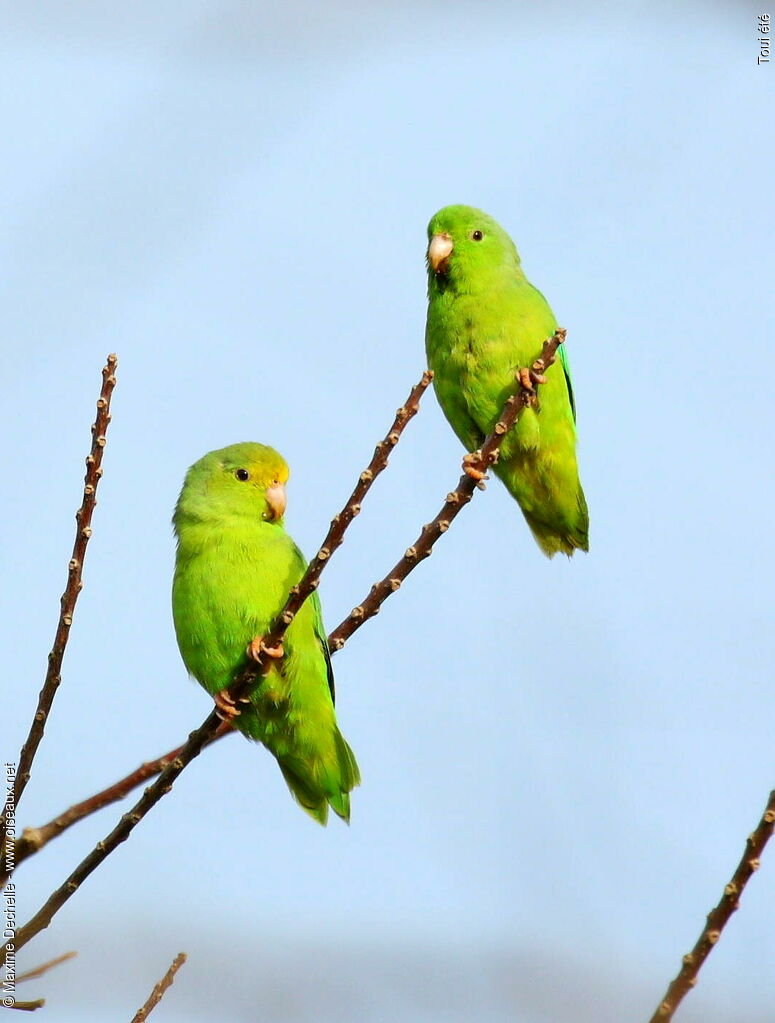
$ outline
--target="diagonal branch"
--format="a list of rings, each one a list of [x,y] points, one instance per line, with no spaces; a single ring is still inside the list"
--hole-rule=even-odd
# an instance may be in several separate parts
[[[183,770],[201,751],[217,730],[221,720],[214,709],[198,729],[192,732],[176,758],[165,766],[153,784],[146,788],[142,796],[128,813],[124,814],[113,829],[81,862],[58,889],[54,891],[41,908],[16,934],[16,950],[21,949],[36,935],[49,925],[54,916],[77,890],[86,878],[123,842],[128,838],[134,828],[157,802],[170,791],[174,782]]]
[[[15,984],[18,985],[24,982],[41,977],[50,970],[78,955],[76,951],[69,951],[21,974],[15,975]],[[45,1005],[45,998],[34,999],[36,1000],[21,1001],[14,999],[10,1003],[3,1002],[5,1007],[23,1011],[34,1011]]]
[[[401,582],[421,560],[428,556],[433,545],[462,507],[470,501],[476,485],[469,475],[464,475],[436,518],[424,528],[418,539],[392,571],[379,583],[374,586],[367,598],[344,619],[327,638],[332,653],[340,651],[350,636],[369,618],[374,616],[385,599],[400,586]],[[71,807],[43,827],[26,829],[15,845],[15,860],[17,864],[36,852],[68,827],[110,803],[119,801],[144,781],[158,774],[180,755],[184,747],[180,746],[160,757],[145,763],[109,788]],[[532,380],[533,388],[526,388],[520,381],[518,390],[506,403],[498,423],[479,451],[485,468],[496,461],[500,444],[506,432],[519,416],[521,409],[534,403],[536,381]],[[541,354],[532,366],[533,373],[540,375],[554,362],[559,345],[564,341],[565,331],[560,329],[544,343]],[[205,744],[215,741],[234,730],[223,722],[219,729]],[[404,407],[412,407],[412,397],[420,386],[428,387],[424,377],[411,394]],[[361,480],[375,469],[371,466],[362,475]],[[375,452],[375,458],[381,449],[379,444]]]
[[[331,556],[342,543],[346,529],[361,510],[361,504],[376,478],[386,467],[390,453],[397,443],[408,421],[417,413],[420,399],[434,377],[431,371],[425,371],[420,381],[412,390],[405,403],[397,411],[393,424],[385,437],[376,447],[371,462],[360,475],[359,480],[342,510],[331,522],[329,529],[317,553],[311,560],[303,577],[297,585],[292,588],[285,606],[270,632],[264,637],[262,646],[270,648],[279,646],[286,631],[305,601],[318,586],[320,575]],[[235,698],[244,693],[251,682],[269,667],[269,659],[262,649],[254,663],[243,670],[230,688]]]
[[[198,729],[192,732],[173,760],[166,764],[155,781],[148,787],[132,809],[124,815],[106,838],[93,849],[31,919],[16,932],[16,947],[17,951],[49,925],[53,917],[85,880],[115,848],[127,839],[136,825],[161,798],[168,793],[177,777],[215,736],[222,723],[215,708]],[[363,473],[343,509],[334,519],[316,557],[311,561],[298,585],[293,587],[284,607],[275,620],[264,644],[273,646],[279,644],[302,603],[316,588],[321,574],[331,555],[341,543],[347,527],[360,510],[360,504],[377,476],[387,465],[390,452],[397,443],[406,424],[417,412],[420,399],[432,379],[432,374],[425,372],[420,382],[413,388],[407,401],[397,412],[391,428],[383,441],[378,444],[369,466]],[[235,701],[246,694],[263,664],[257,659],[256,666],[241,674],[231,689]]]
[[[45,1004],[45,999],[40,998],[32,1001],[15,1001],[6,1007],[16,1010],[27,1011],[34,1011],[44,1006]]]
[[[329,636],[329,645],[333,651],[340,650],[356,630],[377,613],[386,599],[400,588],[402,582],[421,561],[430,556],[433,546],[466,504],[470,502],[477,487],[484,487],[483,481],[477,482],[465,472],[461,477],[455,490],[448,494],[442,507],[434,519],[423,527],[418,537],[387,575],[372,587],[368,595]],[[534,361],[528,378],[518,374],[518,390],[509,397],[498,420],[480,448],[468,461],[468,465],[475,464],[483,471],[497,461],[500,446],[507,432],[515,424],[523,409],[535,403],[537,386],[543,373],[555,360],[557,349],[564,340],[566,331],[559,330],[545,342],[540,356]],[[525,386],[528,379],[534,386]]]
[[[68,951],[25,972],[16,976],[15,981],[17,984],[41,977],[50,970],[78,955],[77,951]]]
[[[83,501],[76,515],[77,529],[72,556],[68,566],[68,581],[61,599],[61,609],[53,646],[48,658],[48,669],[39,697],[38,704],[28,736],[21,749],[14,788],[14,805],[17,807],[30,776],[31,766],[43,735],[47,719],[61,679],[61,666],[71,627],[77,598],[82,587],[82,568],[88,542],[92,534],[91,521],[96,502],[96,490],[102,474],[101,462],[106,441],[107,428],[111,418],[109,413],[111,396],[116,382],[117,357],[110,354],[102,371],[103,383],[98,401],[96,418],[92,428],[92,448],[87,458]]]
[[[187,954],[179,953],[175,958],[164,976],[154,987],[149,997],[145,1003],[134,1016],[131,1023],[144,1023],[148,1016],[159,1003],[167,990],[172,984],[177,972],[187,959]]]
[[[14,869],[22,862],[35,853],[74,824],[95,812],[115,802],[121,801],[135,788],[147,780],[156,776],[173,760],[180,754],[183,746],[179,746],[155,760],[141,764],[138,768],[111,786],[72,806],[44,825],[36,828],[25,828],[21,836],[13,845],[13,856],[8,858]],[[215,741],[233,730],[229,723],[223,721],[210,741]],[[0,875],[0,886],[5,885],[11,870]]]
[[[722,931],[737,908],[743,891],[754,872],[759,868],[761,856],[775,828],[775,789],[770,794],[767,805],[755,830],[748,837],[743,855],[730,881],[725,887],[722,897],[707,917],[706,923],[691,952],[683,957],[681,969],[669,986],[663,999],[651,1018],[650,1023],[668,1023],[688,991],[696,984],[699,972],[705,960],[719,939]]]

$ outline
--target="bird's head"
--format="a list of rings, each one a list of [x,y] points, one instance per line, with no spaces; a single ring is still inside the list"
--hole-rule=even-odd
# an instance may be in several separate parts
[[[477,280],[487,281],[493,273],[521,273],[518,253],[510,237],[493,218],[482,211],[466,205],[452,205],[442,209],[434,215],[428,226],[428,246],[426,256],[430,295],[449,286],[463,288]]]
[[[173,519],[177,531],[185,521],[212,522],[238,519],[282,525],[286,502],[286,483],[290,474],[287,463],[273,448],[256,443],[244,442],[210,452],[194,464],[187,473]]]

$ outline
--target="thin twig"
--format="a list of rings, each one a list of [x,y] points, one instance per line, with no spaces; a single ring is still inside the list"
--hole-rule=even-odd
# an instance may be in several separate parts
[[[131,810],[123,815],[115,827],[79,864],[60,887],[54,891],[41,908],[16,934],[16,950],[24,947],[30,940],[49,925],[54,916],[77,890],[86,878],[123,842],[128,838],[134,828],[157,802],[170,791],[175,780],[183,770],[201,751],[214,734],[221,722],[214,709],[198,729],[192,732],[177,757],[163,769],[153,784],[149,786]]]
[[[167,990],[172,984],[177,972],[187,959],[187,955],[179,952],[164,976],[154,987],[149,997],[145,1003],[134,1016],[131,1023],[144,1023],[148,1016],[159,1003]]]
[[[383,602],[393,593],[397,591],[408,574],[423,560],[429,556],[436,541],[444,533],[463,507],[470,501],[477,486],[484,487],[483,482],[478,483],[465,472],[461,477],[455,490],[449,493],[441,509],[434,519],[423,527],[418,537],[388,574],[372,587],[368,595],[329,636],[328,641],[332,651],[340,650],[355,631],[378,612]],[[499,419],[475,456],[476,462],[483,470],[497,461],[500,446],[506,434],[524,409],[535,402],[537,383],[534,378],[534,387],[526,387],[518,380],[518,390],[507,399]],[[533,374],[539,377],[554,362],[557,349],[564,340],[566,331],[560,329],[544,344],[541,354],[532,365]]]
[[[36,967],[16,976],[15,985],[40,977],[60,964],[73,958],[77,955],[77,951],[69,951]],[[45,1005],[45,999],[41,998],[36,1000],[22,1001],[15,1000],[12,1004],[5,1007],[23,1011],[33,1011]]]
[[[748,837],[743,855],[730,881],[725,887],[722,897],[707,917],[706,923],[691,952],[684,956],[680,971],[670,984],[663,999],[651,1018],[649,1023],[668,1023],[672,1018],[678,1006],[688,992],[697,982],[699,972],[705,960],[718,941],[724,928],[739,905],[739,900],[750,878],[759,867],[762,853],[775,828],[775,789],[770,794],[767,805],[756,828]]]
[[[16,984],[22,983],[42,976],[47,972],[64,962],[76,957],[78,953],[75,950],[67,952],[36,967],[16,976],[15,980]]]
[[[49,925],[54,916],[84,881],[107,857],[120,844],[127,839],[136,825],[161,798],[168,793],[177,777],[214,737],[221,723],[215,708],[198,729],[191,733],[175,758],[167,764],[130,811],[124,815],[110,833],[80,863],[61,886],[55,890],[36,914],[16,932],[16,947],[17,951]],[[293,588],[286,603],[265,639],[265,646],[275,646],[281,643],[287,629],[304,601],[316,588],[321,574],[333,552],[341,544],[345,530],[360,509],[360,504],[376,477],[386,467],[390,452],[398,441],[407,422],[416,414],[420,399],[432,379],[432,374],[425,372],[419,384],[413,388],[407,401],[399,410],[387,436],[377,447],[367,470],[361,474],[359,481],[341,512],[334,519],[318,554],[310,563],[298,585]],[[256,667],[242,673],[230,690],[236,702],[248,691],[262,665],[258,658]]]
[[[153,761],[143,763],[135,770],[111,786],[70,807],[45,825],[35,828],[25,828],[21,836],[14,845],[13,861],[16,866],[35,853],[74,824],[95,812],[115,802],[121,801],[135,788],[147,780],[157,775],[182,752],[182,744]],[[210,741],[215,741],[224,735],[233,732],[232,725],[223,721]],[[7,880],[7,876],[0,874],[0,887]]]
[[[14,787],[14,805],[17,807],[30,776],[31,767],[43,733],[57,689],[61,681],[61,667],[72,623],[74,610],[82,584],[82,568],[88,542],[92,534],[91,521],[96,502],[96,490],[102,474],[101,462],[106,441],[106,432],[111,418],[109,413],[111,396],[116,382],[117,357],[110,354],[102,371],[103,383],[98,401],[96,418],[92,428],[92,444],[90,453],[87,457],[83,501],[76,515],[77,531],[71,559],[68,566],[68,581],[61,599],[61,609],[53,646],[48,658],[48,668],[28,736],[21,749]]]

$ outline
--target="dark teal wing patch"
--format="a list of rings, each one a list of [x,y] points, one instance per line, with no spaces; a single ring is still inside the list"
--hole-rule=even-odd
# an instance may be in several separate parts
[[[572,384],[569,365],[564,344],[559,347],[559,356],[565,377],[574,423],[576,420],[576,407],[574,394]]]
[[[319,595],[315,590],[308,598],[314,609],[314,631],[321,648],[326,663],[327,681],[333,703],[335,699],[335,684],[328,643],[323,624]],[[307,567],[306,561],[298,548],[294,543],[294,549],[299,568],[297,581],[300,580]]]
[[[316,626],[315,632],[325,658],[327,674],[327,680],[333,704],[335,702],[335,683],[331,659],[326,636],[321,633],[320,629]]]

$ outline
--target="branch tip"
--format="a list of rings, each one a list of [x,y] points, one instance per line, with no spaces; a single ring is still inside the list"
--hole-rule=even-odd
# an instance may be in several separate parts
[[[739,900],[748,882],[760,865],[762,854],[775,828],[775,790],[773,790],[758,825],[746,841],[746,848],[731,879],[725,886],[721,898],[715,907],[707,914],[705,926],[691,951],[683,956],[680,971],[671,982],[661,1002],[651,1018],[650,1023],[672,1020],[674,1013],[689,990],[696,985],[699,972],[710,952],[718,942],[725,927],[732,915],[739,907]],[[756,854],[750,857],[751,849]]]
[[[175,958],[163,977],[154,987],[149,997],[133,1018],[132,1023],[144,1023],[148,1016],[159,1003],[167,990],[171,986],[179,969],[187,961],[187,954],[181,952]]]

